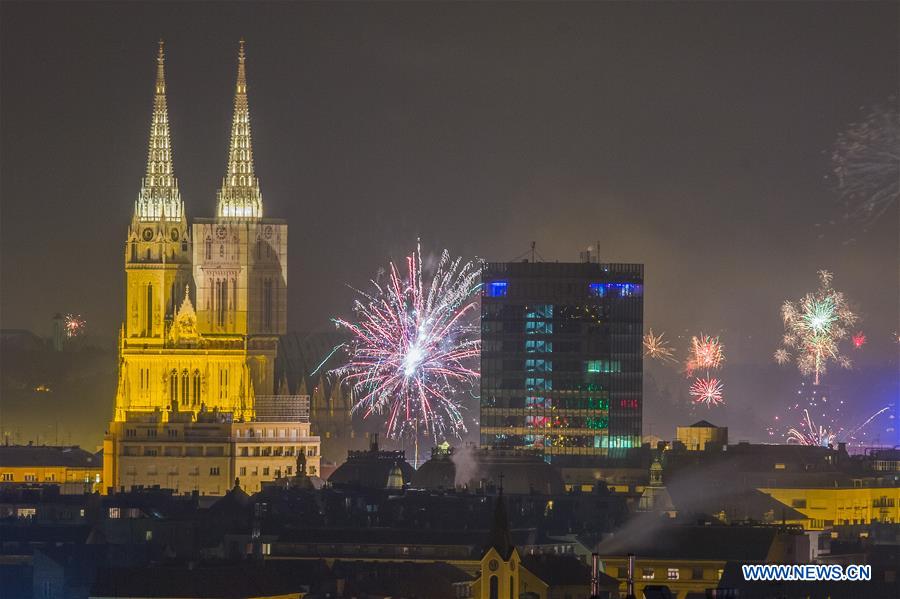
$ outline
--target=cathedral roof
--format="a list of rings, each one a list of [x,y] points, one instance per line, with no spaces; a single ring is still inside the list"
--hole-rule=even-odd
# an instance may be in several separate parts
[[[217,210],[217,217],[222,218],[258,219],[262,217],[262,196],[254,170],[246,74],[244,41],[240,40],[238,67],[234,101],[234,111],[227,167],[218,195]]]
[[[163,220],[180,221],[184,215],[184,207],[174,174],[170,131],[168,118],[164,64],[165,57],[162,40],[160,41],[157,59],[157,71],[153,109],[150,129],[147,168],[138,199],[135,204],[135,218],[140,221],[154,222]]]

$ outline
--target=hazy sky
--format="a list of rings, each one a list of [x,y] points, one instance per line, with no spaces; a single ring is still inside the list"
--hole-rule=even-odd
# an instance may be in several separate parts
[[[254,152],[267,216],[286,218],[290,227],[289,260],[290,328],[326,328],[330,314],[347,312],[353,295],[345,283],[361,284],[390,257],[400,257],[421,236],[426,251],[446,247],[465,256],[505,261],[525,252],[533,239],[547,260],[575,261],[584,247],[599,240],[603,260],[646,264],[646,323],[658,330],[722,333],[732,363],[767,364],[781,336],[780,303],[814,288],[818,268],[833,270],[836,284],[858,304],[870,342],[859,363],[883,366],[897,356],[890,334],[898,328],[898,213],[893,209],[868,232],[844,222],[826,180],[829,149],[838,131],[858,117],[860,106],[886,101],[898,91],[898,4],[873,2],[531,3],[236,3],[2,3],[0,72],[2,325],[49,333],[51,315],[58,311],[83,313],[93,335],[114,339],[122,317],[124,238],[144,170],[158,37],[166,39],[169,108],[177,176],[189,216],[211,216],[226,160],[238,38],[246,37]]]

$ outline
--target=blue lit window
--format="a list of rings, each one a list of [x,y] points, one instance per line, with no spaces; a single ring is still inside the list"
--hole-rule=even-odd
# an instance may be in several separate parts
[[[508,290],[508,282],[503,280],[499,281],[495,281],[489,282],[485,288],[485,292],[488,297],[503,297],[507,296]]]
[[[625,297],[642,296],[643,288],[643,284],[631,283],[589,283],[590,294],[599,297]]]
[[[526,313],[525,319],[552,319],[553,315],[553,304],[539,304],[531,307]]]
[[[529,353],[550,353],[553,351],[552,347],[553,345],[551,341],[541,340],[527,340],[525,343],[525,350]]]
[[[526,334],[552,334],[553,330],[553,326],[552,322],[540,321],[526,321]]]
[[[532,391],[537,390],[552,390],[552,381],[548,379],[542,378],[529,378],[531,377],[525,379],[525,386],[526,390]]]
[[[529,372],[552,372],[552,361],[545,360],[541,359],[529,359],[525,361],[525,370]]]

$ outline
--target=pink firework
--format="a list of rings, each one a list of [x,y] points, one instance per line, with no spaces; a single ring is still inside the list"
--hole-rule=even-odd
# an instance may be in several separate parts
[[[724,360],[724,354],[723,347],[718,337],[711,337],[702,333],[698,336],[692,337],[690,352],[685,365],[686,371],[689,377],[697,370],[702,370],[706,371],[718,369]]]
[[[402,275],[394,263],[390,263],[386,282],[372,281],[375,289],[370,293],[361,293],[354,305],[355,322],[338,318],[333,321],[351,334],[348,363],[332,371],[351,385],[354,397],[354,411],[362,411],[365,417],[375,414],[386,414],[386,433],[392,437],[414,433],[418,439],[419,427],[432,438],[448,432],[458,436],[466,430],[455,395],[458,388],[472,385],[479,375],[475,369],[480,350],[477,321],[480,268],[476,263],[451,259],[445,250],[430,280],[423,280],[421,248],[406,257],[406,273]]]
[[[862,332],[858,332],[852,336],[852,341],[853,345],[856,349],[860,349],[867,341],[866,335]]]
[[[708,408],[723,403],[723,385],[719,379],[712,377],[705,377],[701,378],[696,378],[690,389],[690,393],[695,404],[704,403]]]
[[[73,338],[83,334],[86,328],[86,321],[79,315],[70,313],[65,315],[64,322],[64,327],[67,338]]]

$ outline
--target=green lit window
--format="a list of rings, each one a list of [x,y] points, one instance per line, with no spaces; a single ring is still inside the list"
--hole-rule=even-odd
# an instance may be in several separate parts
[[[616,373],[621,372],[621,365],[619,361],[609,360],[591,360],[586,362],[586,369],[588,373]]]
[[[588,408],[596,410],[608,410],[608,400],[604,398],[588,398]]]
[[[601,416],[599,417],[590,417],[586,418],[585,423],[587,428],[596,430],[599,429],[604,429],[608,428],[609,421],[608,417]]]

